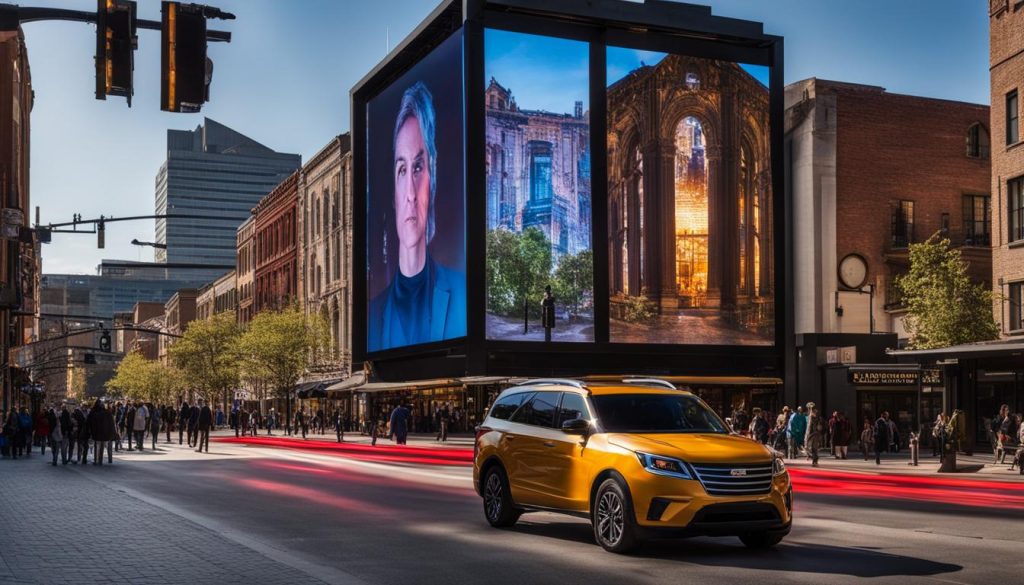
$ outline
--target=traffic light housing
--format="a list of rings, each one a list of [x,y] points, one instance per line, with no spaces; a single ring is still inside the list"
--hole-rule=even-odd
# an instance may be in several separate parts
[[[198,112],[209,97],[209,85],[212,75],[212,62],[207,57],[207,12],[212,9],[201,5],[164,1],[162,5],[161,50],[161,110],[172,112]]]
[[[104,219],[102,215],[96,225],[97,241],[97,249],[105,249],[105,224]]]
[[[111,337],[109,331],[102,331],[99,342],[99,347],[100,351],[105,352],[111,352]]]
[[[96,71],[96,99],[105,100],[108,95],[125,97],[130,108],[133,92],[134,52],[137,48],[137,29],[136,2],[131,0],[97,0],[97,21],[95,67]]]

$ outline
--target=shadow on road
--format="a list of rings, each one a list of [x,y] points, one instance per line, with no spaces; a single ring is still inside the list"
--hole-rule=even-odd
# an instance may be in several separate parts
[[[864,578],[906,576],[910,577],[931,576],[951,573],[963,570],[961,565],[933,561],[858,547],[842,547],[805,543],[794,540],[787,540],[771,550],[749,550],[734,537],[716,538],[664,539],[647,541],[633,556],[637,558],[648,558],[663,561],[677,561],[712,567],[753,569],[759,571],[798,572],[847,575]],[[592,545],[596,547],[590,525],[583,522],[531,522],[524,520],[510,530],[514,532]]]

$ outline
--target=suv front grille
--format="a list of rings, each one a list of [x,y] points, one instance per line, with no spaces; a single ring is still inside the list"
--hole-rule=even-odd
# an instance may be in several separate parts
[[[772,463],[760,464],[717,465],[703,464],[691,464],[699,480],[709,495],[735,496],[764,494],[770,492],[773,475]]]

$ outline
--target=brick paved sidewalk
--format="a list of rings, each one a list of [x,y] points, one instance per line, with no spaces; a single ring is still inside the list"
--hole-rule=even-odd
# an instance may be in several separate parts
[[[23,584],[143,583],[156,585],[178,583],[234,583],[268,584],[324,583],[299,570],[269,557],[188,519],[116,488],[124,469],[138,462],[118,460],[111,466],[50,466],[49,459],[33,455],[32,459],[0,460],[0,585]]]

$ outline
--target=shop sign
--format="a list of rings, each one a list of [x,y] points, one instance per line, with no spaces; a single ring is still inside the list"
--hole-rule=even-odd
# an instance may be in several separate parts
[[[922,385],[927,386],[943,386],[944,384],[943,371],[940,369],[922,369]]]
[[[918,370],[902,370],[880,369],[875,370],[863,369],[849,369],[849,380],[852,384],[859,385],[889,386],[900,385],[917,385],[918,381]]]

